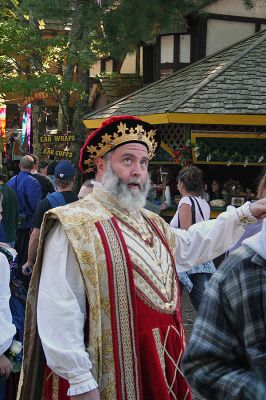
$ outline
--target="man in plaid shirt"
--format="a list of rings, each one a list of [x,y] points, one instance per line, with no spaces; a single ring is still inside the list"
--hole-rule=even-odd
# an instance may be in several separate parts
[[[183,359],[183,371],[189,383],[204,399],[217,400],[264,400],[266,396],[266,248],[266,220],[264,220],[261,232],[245,240],[242,246],[230,255],[210,280],[205,292],[193,330],[192,335]]]

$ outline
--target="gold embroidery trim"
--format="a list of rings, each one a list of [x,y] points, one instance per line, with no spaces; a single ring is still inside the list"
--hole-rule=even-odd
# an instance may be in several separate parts
[[[152,330],[156,346],[160,361],[163,372],[166,381],[165,367],[164,352],[163,347],[161,341],[160,332],[158,328],[155,328]]]
[[[53,394],[53,400],[58,400],[59,396],[58,398],[59,386],[59,377],[55,374],[53,372],[52,376],[52,380]]]
[[[129,280],[127,274],[126,276],[127,270],[126,260],[122,251],[121,252],[122,244],[118,244],[119,239],[114,232],[110,225],[110,221],[103,221],[102,226],[104,227],[112,259],[113,271],[113,277],[114,291],[116,298],[115,307],[116,305],[116,316],[117,332],[119,352],[121,379],[122,398],[125,399],[129,396],[131,400],[139,399],[139,393],[135,391],[134,383],[136,380],[136,387],[139,388],[138,375],[134,376],[132,367],[135,363],[137,369],[137,357],[136,350],[134,346],[134,338],[132,341],[132,333],[134,332],[134,328],[132,322],[133,311],[131,305],[130,298],[128,302],[128,293],[130,293]],[[126,386],[126,394],[123,392]]]

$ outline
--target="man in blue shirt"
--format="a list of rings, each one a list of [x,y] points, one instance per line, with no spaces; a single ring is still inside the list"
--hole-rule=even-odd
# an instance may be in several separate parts
[[[17,194],[19,205],[19,222],[17,236],[17,240],[15,245],[18,255],[18,264],[20,268],[23,265],[27,259],[27,253],[30,235],[32,227],[32,221],[35,210],[42,196],[41,187],[39,183],[30,173],[33,167],[34,161],[32,157],[27,155],[22,158],[20,164],[20,170],[19,174],[13,177],[8,181],[7,185],[13,189]]]
[[[55,181],[58,191],[47,195],[46,199],[42,199],[39,203],[34,215],[33,220],[33,229],[30,238],[28,250],[28,258],[26,263],[22,267],[22,272],[26,275],[30,275],[37,255],[37,251],[39,242],[40,231],[42,222],[45,212],[52,208],[64,205],[78,200],[77,193],[73,192],[73,188],[75,177],[75,169],[71,162],[67,160],[63,160],[58,163],[55,169],[54,175],[55,177]]]

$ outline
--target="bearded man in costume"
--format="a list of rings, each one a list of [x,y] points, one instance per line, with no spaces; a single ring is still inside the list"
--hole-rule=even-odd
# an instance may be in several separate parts
[[[175,264],[179,264],[179,270],[185,271],[195,265],[216,257],[230,247],[242,234],[244,221],[255,221],[266,214],[266,201],[260,201],[251,205],[247,204],[238,209],[231,207],[214,221],[207,221],[191,226],[188,231],[170,229],[163,219],[144,208],[146,196],[149,189],[148,162],[159,148],[160,140],[158,133],[150,124],[133,117],[125,116],[111,118],[89,136],[81,151],[80,166],[85,173],[97,167],[97,183],[94,187],[93,192],[78,202],[54,209],[47,213],[42,227],[41,240],[43,244],[39,249],[28,296],[24,360],[20,400],[56,399],[67,399],[67,394],[73,400],[190,400],[192,395],[180,369],[180,364],[185,342],[181,316],[180,293]]]

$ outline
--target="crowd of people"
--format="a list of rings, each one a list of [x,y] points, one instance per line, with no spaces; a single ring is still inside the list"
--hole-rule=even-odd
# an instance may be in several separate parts
[[[18,387],[17,400],[67,400],[127,400],[187,400],[192,399],[191,386],[208,399],[227,400],[262,400],[265,393],[265,298],[266,282],[263,269],[266,262],[265,221],[260,232],[244,242],[244,246],[232,254],[216,272],[211,260],[229,249],[243,236],[245,224],[255,224],[266,216],[266,203],[265,192],[258,201],[237,208],[230,206],[214,220],[209,220],[210,210],[202,195],[204,187],[200,171],[195,166],[181,171],[178,177],[178,187],[182,197],[177,214],[169,226],[159,215],[145,208],[146,200],[150,185],[148,165],[160,147],[160,134],[153,126],[135,117],[123,116],[108,119],[88,137],[81,150],[79,167],[83,173],[95,173],[94,180],[85,181],[78,194],[73,191],[75,168],[69,161],[60,161],[49,174],[49,165],[42,165],[45,177],[38,172],[38,159],[33,154],[21,158],[19,174],[0,186],[3,198],[3,243],[0,254],[0,268],[3,279],[0,283],[0,400],[6,399],[8,391]],[[181,294],[180,281],[191,289],[191,299],[199,314],[186,352],[180,298]],[[20,332],[8,301],[11,295],[27,304],[25,321]],[[4,222],[5,209],[4,197],[8,194],[14,203],[13,228]],[[21,347],[10,344],[14,339],[23,341],[23,359],[20,381],[11,379],[16,363],[22,353]]]

